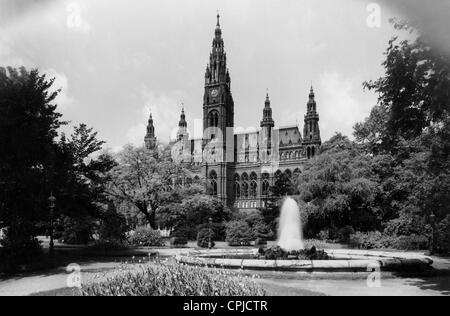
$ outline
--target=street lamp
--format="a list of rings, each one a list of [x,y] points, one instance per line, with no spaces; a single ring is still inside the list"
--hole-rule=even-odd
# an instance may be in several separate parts
[[[53,195],[53,191],[50,195],[50,196],[48,199],[49,203],[50,215],[50,232],[49,230],[50,238],[49,249],[50,253],[52,253],[54,249],[54,239],[53,232],[54,226],[53,222],[54,212],[55,207],[56,199]]]
[[[430,254],[433,255],[435,251],[435,241],[436,219],[434,212],[432,212],[430,216],[431,232],[430,249]]]
[[[212,224],[213,220],[210,216],[209,221],[209,236],[208,249],[212,249]]]

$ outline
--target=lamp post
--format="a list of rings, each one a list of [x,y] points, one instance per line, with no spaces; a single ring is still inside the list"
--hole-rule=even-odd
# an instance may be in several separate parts
[[[432,256],[435,252],[435,241],[436,219],[434,212],[432,212],[430,216],[431,232],[430,249],[430,253]]]
[[[48,199],[49,203],[50,215],[50,229],[49,233],[50,237],[49,249],[50,253],[53,253],[54,247],[54,238],[53,233],[54,225],[53,221],[56,199],[53,195],[53,191],[50,195],[50,196]]]
[[[212,224],[213,220],[210,216],[209,221],[209,234],[208,249],[212,249]]]

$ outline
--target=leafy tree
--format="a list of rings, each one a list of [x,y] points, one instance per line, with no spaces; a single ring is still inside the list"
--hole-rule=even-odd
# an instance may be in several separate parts
[[[385,75],[377,80],[366,82],[365,87],[376,92],[379,96],[378,104],[372,111],[371,115],[362,123],[355,125],[355,135],[357,143],[378,162],[375,169],[381,191],[375,201],[383,211],[387,234],[402,236],[422,236],[430,233],[429,218],[432,213],[436,215],[438,223],[443,222],[449,213],[450,193],[450,121],[449,117],[450,103],[450,58],[430,45],[428,38],[413,29],[412,24],[394,21],[395,26],[398,30],[407,31],[415,35],[409,40],[400,40],[396,36],[389,43],[384,64]]]
[[[41,74],[36,70],[28,71],[24,68],[17,69],[11,68],[0,68],[0,212],[0,227],[7,227],[8,247],[26,248],[28,244],[34,247],[35,243],[33,239],[37,232],[36,223],[44,217],[48,216],[47,198],[50,193],[48,189],[51,178],[51,167],[57,147],[55,140],[58,128],[65,123],[61,121],[61,114],[57,113],[54,101],[58,92],[51,93],[50,89],[54,81]]]
[[[272,196],[277,198],[281,198],[295,194],[296,189],[294,185],[293,181],[287,174],[283,173],[276,179],[274,186],[273,185],[270,189]]]
[[[48,232],[50,217],[48,198],[51,192],[57,197],[54,220],[61,218],[61,222],[74,223],[74,228],[92,218],[88,226],[92,225],[98,212],[99,192],[90,177],[97,172],[98,163],[87,163],[87,158],[102,147],[103,142],[96,140],[97,134],[84,125],[79,125],[69,139],[64,134],[57,140],[57,131],[65,122],[61,122],[61,115],[57,111],[57,105],[53,102],[60,91],[50,92],[54,79],[48,79],[36,70],[28,71],[24,68],[17,69],[9,68],[0,68],[0,132],[2,136],[0,140],[0,208],[0,225],[7,228],[7,247],[26,248],[28,244],[35,246],[34,236]]]
[[[192,240],[196,238],[198,232],[203,228],[209,228],[209,220],[211,217],[214,232],[217,240],[223,240],[225,237],[225,229],[224,222],[228,221],[231,217],[230,211],[224,206],[223,202],[216,198],[203,194],[196,194],[198,195],[188,196],[180,203],[176,204],[169,204],[161,208],[158,212],[158,222],[165,227],[169,227],[174,229],[174,234],[191,239]]]
[[[349,225],[357,229],[364,230],[375,228],[379,225],[379,218],[374,203],[378,188],[375,176],[372,170],[372,159],[362,152],[345,137],[337,135],[324,144],[324,152],[316,158],[306,163],[304,170],[300,178],[299,185],[300,198],[308,204],[306,208],[308,215],[307,221],[309,230],[313,235],[324,229],[336,230]]]
[[[254,235],[251,226],[245,221],[242,220],[238,221],[232,221],[226,224],[226,240],[230,246],[249,246],[254,239]]]
[[[432,48],[427,38],[417,33],[414,40],[399,40],[399,37],[394,37],[389,43],[384,63],[385,75],[377,80],[364,83],[365,88],[375,91],[379,96],[378,107],[374,109],[370,118],[363,124],[357,125],[356,134],[360,140],[367,139],[363,135],[371,135],[367,132],[372,125],[378,134],[384,149],[391,151],[396,149],[397,141],[414,139],[422,135],[429,128],[446,122],[449,114],[450,80],[450,62],[448,56]],[[393,21],[395,28],[412,33],[416,31],[410,23]],[[380,118],[388,118],[385,125]]]
[[[174,163],[163,154],[149,151],[144,148],[135,148],[131,146],[127,146],[119,155],[118,160],[118,164],[109,174],[108,194],[119,203],[125,203],[131,206],[144,215],[146,219],[153,229],[157,229],[156,214],[162,205],[168,201],[169,197],[174,195],[181,186],[177,182],[185,176],[185,170],[179,165]]]

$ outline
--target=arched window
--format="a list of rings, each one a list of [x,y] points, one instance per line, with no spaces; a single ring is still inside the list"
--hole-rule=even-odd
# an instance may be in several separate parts
[[[208,118],[208,123],[209,127],[218,127],[219,125],[219,113],[217,111],[213,111],[209,113]]]
[[[235,196],[238,200],[241,196],[241,188],[239,183],[237,182],[236,181],[234,186],[235,192]]]
[[[311,157],[311,149],[309,146],[307,149],[307,158],[310,159]]]
[[[241,186],[240,184],[241,178],[239,174],[235,174],[234,177],[234,186],[235,198],[240,198],[241,196]]]
[[[211,171],[209,175],[210,185],[211,195],[216,196],[218,195],[217,175],[217,174],[214,170],[212,171]]]
[[[243,182],[242,187],[242,195],[244,198],[248,198],[249,196],[249,187],[248,182]]]
[[[250,187],[250,194],[251,198],[256,198],[257,196],[257,188],[258,186],[256,181],[252,181]]]
[[[263,196],[267,196],[269,195],[270,185],[268,180],[264,179],[262,183],[262,194]]]
[[[315,157],[315,147],[312,147],[311,157]]]

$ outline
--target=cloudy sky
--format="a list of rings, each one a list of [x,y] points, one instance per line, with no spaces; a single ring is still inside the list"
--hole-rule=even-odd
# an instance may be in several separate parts
[[[183,102],[192,134],[195,120],[201,120],[204,72],[208,59],[216,21],[216,13],[219,9],[230,71],[236,111],[235,124],[245,129],[259,125],[267,87],[269,88],[275,120],[278,126],[299,123],[302,129],[310,83],[314,84],[321,120],[320,124],[324,141],[338,131],[351,136],[353,124],[365,118],[376,101],[376,95],[362,90],[362,81],[378,78],[382,73],[381,62],[389,40],[395,33],[387,20],[394,16],[402,17],[402,11],[381,2],[381,27],[373,27],[377,20],[372,19],[370,1],[357,0],[94,0],[0,0],[0,65],[35,67],[56,78],[56,88],[64,89],[58,100],[59,109],[72,124],[85,123],[94,127],[113,150],[127,143],[142,144],[149,111],[153,112],[158,138],[166,142],[177,124]]]

